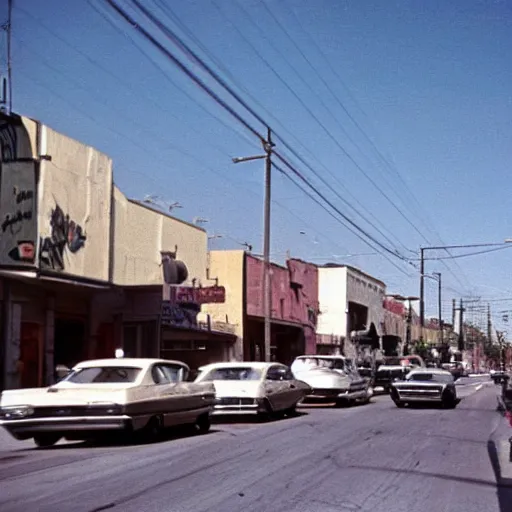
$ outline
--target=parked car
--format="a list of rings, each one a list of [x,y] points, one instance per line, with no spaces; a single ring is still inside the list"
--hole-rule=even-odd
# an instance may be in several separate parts
[[[455,408],[458,402],[454,378],[450,372],[440,369],[421,368],[410,371],[404,380],[398,380],[392,383],[390,394],[393,401],[397,407],[403,407],[408,404],[424,402],[438,403],[444,407],[449,408]]]
[[[216,400],[213,415],[257,415],[265,418],[277,414],[294,415],[297,404],[309,391],[309,386],[294,377],[289,367],[278,363],[254,362],[231,362],[229,363],[214,363],[199,368],[199,375],[194,382],[201,383],[213,383],[216,395]]]
[[[374,386],[375,392],[389,392],[393,381],[397,379],[404,379],[407,374],[414,368],[425,368],[426,366],[421,357],[416,355],[412,355],[408,356],[392,356],[384,358],[384,363],[378,367],[375,374]]]
[[[119,358],[87,361],[78,364],[58,383],[46,388],[20,389],[3,391],[0,400],[0,425],[18,440],[33,439],[38,446],[45,447],[53,445],[63,438],[70,440],[83,440],[114,432],[145,433],[149,438],[157,436],[166,427],[187,424],[193,425],[199,432],[204,433],[210,429],[210,414],[213,408],[215,396],[213,385],[207,383],[201,384],[185,382],[190,368],[182,362],[156,359],[139,359]]]
[[[352,361],[340,356],[305,355],[295,358],[291,368],[295,377],[307,383],[311,389],[310,393],[304,398],[304,402],[333,402],[337,405],[350,405],[358,401],[368,403],[373,393],[370,381],[360,376]]]
[[[444,363],[442,366],[443,369],[450,372],[456,381],[460,378],[468,375],[462,363],[458,362],[454,363]]]

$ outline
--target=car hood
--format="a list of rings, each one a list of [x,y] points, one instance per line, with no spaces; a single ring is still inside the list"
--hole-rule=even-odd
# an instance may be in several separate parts
[[[349,387],[351,382],[364,379],[355,379],[348,375],[338,371],[325,368],[314,368],[316,369],[311,369],[295,372],[295,377],[300,380],[313,387]]]
[[[0,401],[0,407],[21,405],[40,406],[65,405],[85,405],[96,402],[122,403],[126,403],[126,386],[120,387],[112,387],[76,386],[72,387],[62,386],[56,386],[47,388],[33,388],[14,390],[7,390],[2,393]]]
[[[228,397],[245,397],[254,398],[263,396],[263,390],[260,381],[248,381],[226,380],[217,380],[213,382],[217,398]]]

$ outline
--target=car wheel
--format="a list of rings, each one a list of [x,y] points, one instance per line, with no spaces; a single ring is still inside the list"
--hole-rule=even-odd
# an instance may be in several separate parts
[[[268,399],[265,398],[263,402],[263,410],[259,412],[258,413],[258,417],[260,421],[268,421],[274,414],[274,412],[270,403]]]
[[[161,416],[153,416],[149,421],[145,428],[143,430],[143,435],[144,441],[148,442],[152,442],[159,439],[163,432],[163,424]]]
[[[442,407],[446,409],[455,409],[457,405],[457,401],[456,397],[449,393],[445,393],[445,394],[442,398]]]
[[[297,415],[297,411],[296,408],[297,404],[294,404],[293,406],[285,410],[285,415],[289,417],[293,417]]]
[[[195,424],[195,428],[198,434],[204,434],[208,433],[211,427],[211,421],[209,413],[205,413],[198,417]]]
[[[45,448],[50,447],[56,444],[61,438],[59,434],[46,433],[44,434],[39,434],[34,437],[34,441],[36,445],[41,448]]]
[[[405,403],[402,402],[397,400],[393,400],[393,401],[397,408],[403,408],[405,407]]]

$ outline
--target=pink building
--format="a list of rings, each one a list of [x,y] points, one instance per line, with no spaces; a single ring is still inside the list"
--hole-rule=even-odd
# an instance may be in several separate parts
[[[315,265],[296,259],[289,259],[285,267],[272,263],[271,272],[272,301],[271,305],[272,313],[271,348],[272,358],[288,365],[297,355],[308,353],[316,353],[316,326],[319,307],[318,300],[318,270]],[[262,260],[247,253],[245,268],[246,296],[246,305],[244,327],[244,359],[264,359],[264,316],[262,300],[263,273],[264,267]]]

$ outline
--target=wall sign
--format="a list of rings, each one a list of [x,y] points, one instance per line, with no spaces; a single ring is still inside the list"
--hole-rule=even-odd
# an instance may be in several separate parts
[[[37,238],[37,199],[34,161],[18,161],[16,162],[5,162],[1,165],[0,188],[0,265],[11,266],[31,267],[35,265]]]

